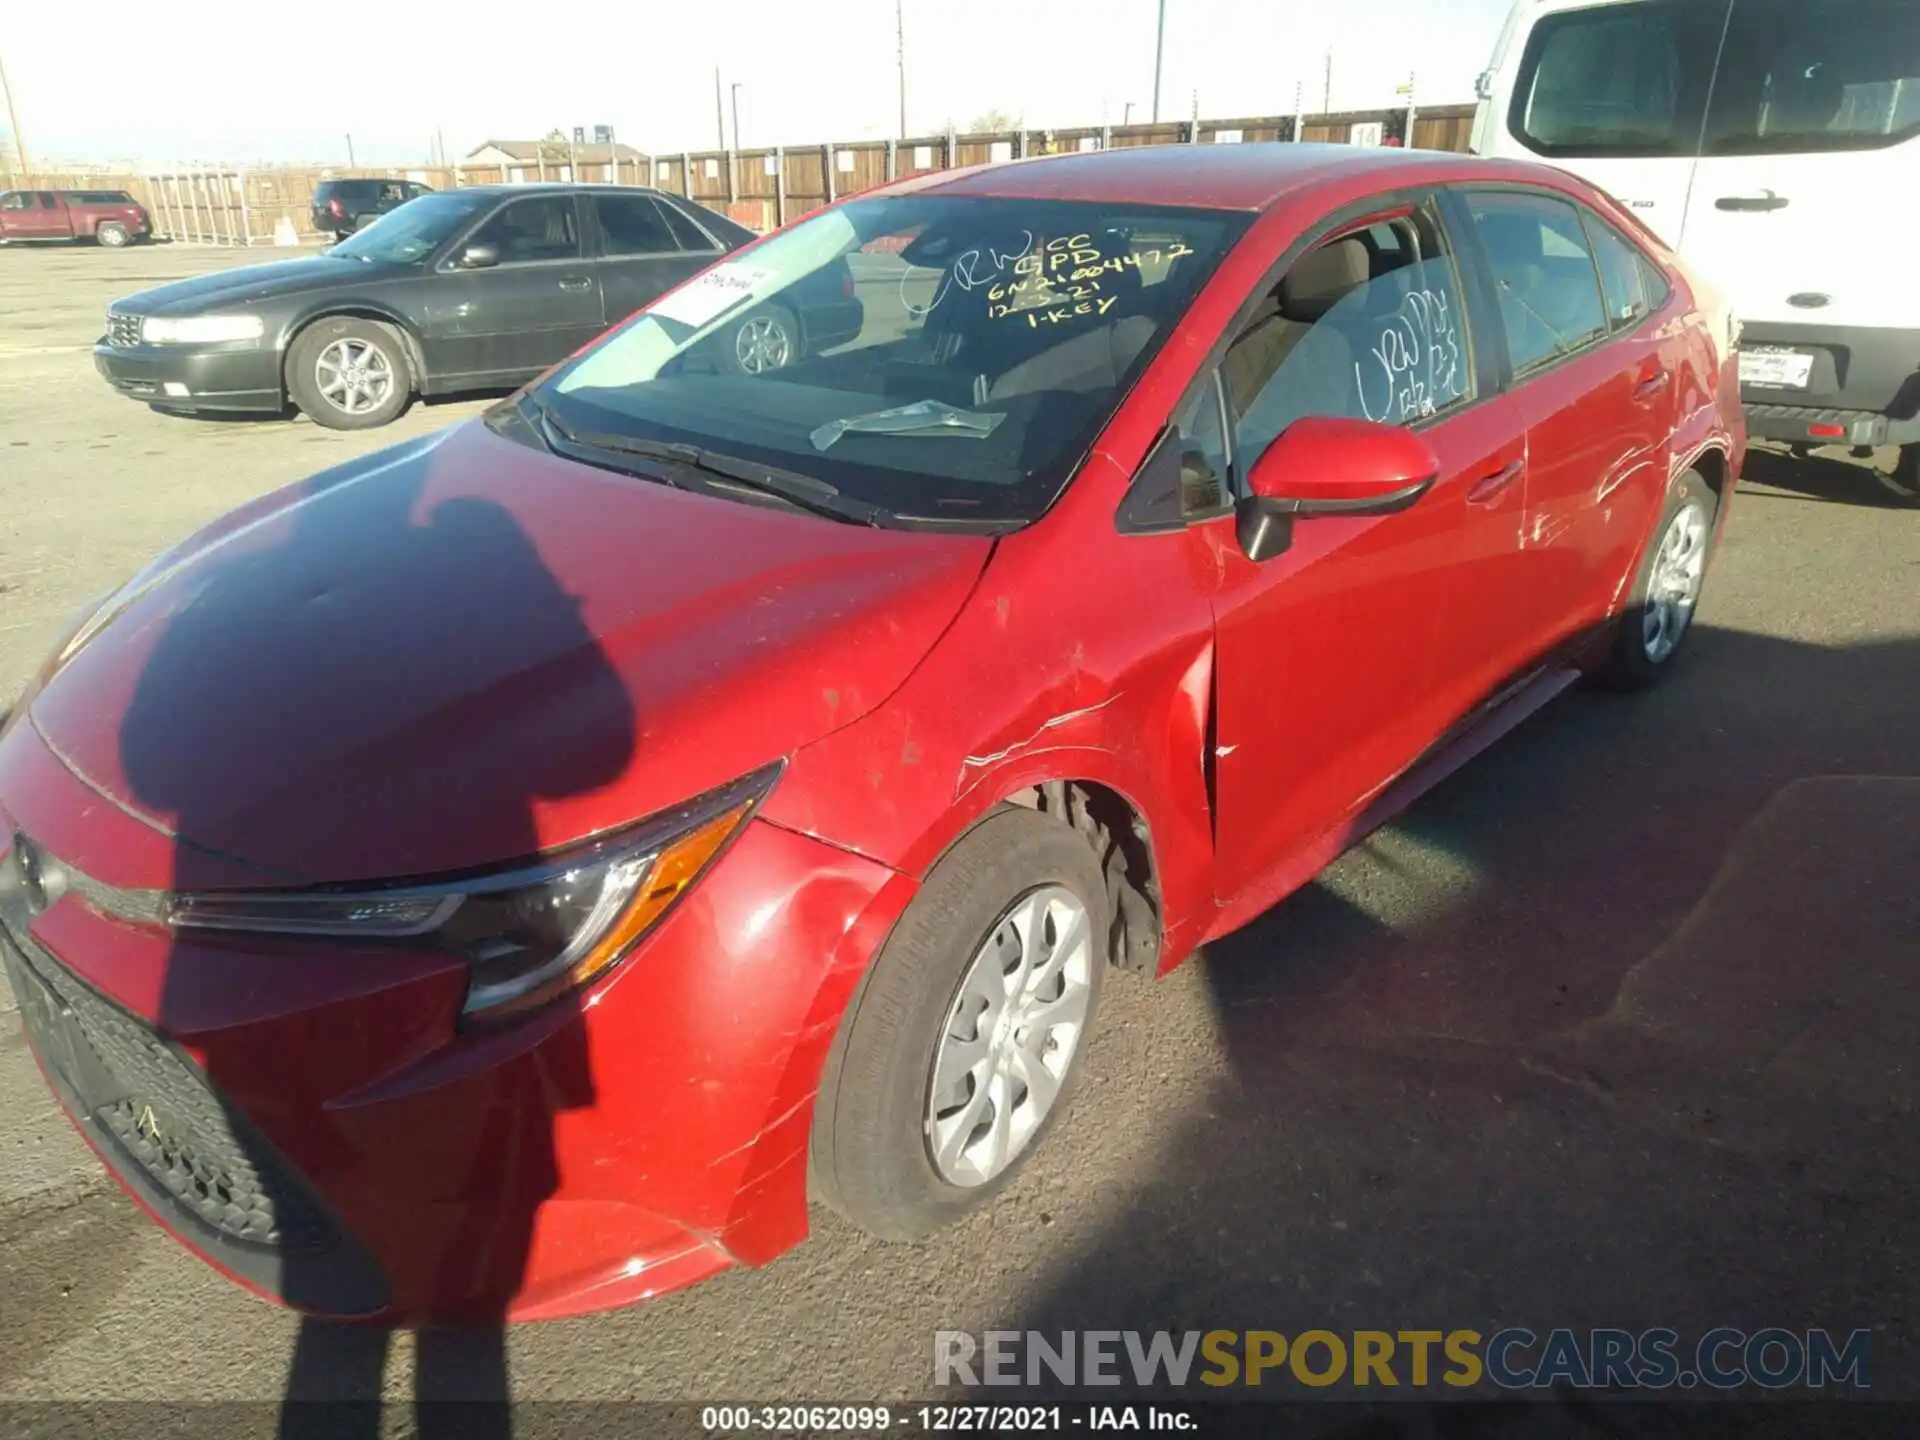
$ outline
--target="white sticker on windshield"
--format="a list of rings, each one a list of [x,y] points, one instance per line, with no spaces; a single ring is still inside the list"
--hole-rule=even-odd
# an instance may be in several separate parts
[[[755,288],[772,279],[772,272],[757,266],[734,264],[721,267],[696,278],[653,306],[648,313],[653,317],[671,320],[695,327],[702,326],[732,307],[750,298]]]

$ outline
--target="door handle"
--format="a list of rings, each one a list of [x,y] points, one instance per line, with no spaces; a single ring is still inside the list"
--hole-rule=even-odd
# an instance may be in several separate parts
[[[1716,209],[1732,212],[1770,212],[1786,208],[1790,203],[1788,198],[1779,196],[1771,190],[1766,190],[1757,195],[1737,195],[1720,197],[1715,202]]]
[[[1657,399],[1672,383],[1672,375],[1668,372],[1663,371],[1639,382],[1634,388],[1633,397],[1636,404],[1647,405]]]
[[[567,277],[559,280],[559,287],[564,290],[579,291],[590,288],[592,281],[590,277]]]
[[[1516,459],[1500,470],[1482,478],[1471,487],[1466,498],[1468,504],[1485,505],[1493,502],[1524,475],[1526,467],[1525,460]]]

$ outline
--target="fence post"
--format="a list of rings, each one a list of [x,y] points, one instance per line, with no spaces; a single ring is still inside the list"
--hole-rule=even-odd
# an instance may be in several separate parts
[[[950,122],[947,131],[945,141],[945,151],[943,169],[957,168],[957,148],[955,130]]]
[[[898,164],[898,150],[897,141],[893,138],[889,138],[886,143],[886,154],[885,177],[888,182],[892,182],[897,178]]]
[[[738,149],[729,149],[724,152],[726,161],[727,179],[727,200],[730,205],[738,201],[738,183],[737,166],[739,155]]]
[[[1100,147],[1103,152],[1112,148],[1111,139],[1111,124],[1103,123],[1100,135]]]
[[[773,152],[775,171],[775,229],[784,225],[786,217],[786,185],[784,167],[784,149],[775,145]]]
[[[683,152],[682,159],[682,175],[683,193],[685,198],[692,199],[692,184],[691,157],[690,152]]]
[[[831,205],[836,199],[836,188],[833,169],[835,158],[833,145],[829,142],[821,147],[823,171],[823,183],[824,197],[827,204]]]
[[[242,169],[235,172],[235,182],[239,190],[241,219],[245,247],[251,248],[253,240],[251,229],[251,214],[247,188],[246,172]]]

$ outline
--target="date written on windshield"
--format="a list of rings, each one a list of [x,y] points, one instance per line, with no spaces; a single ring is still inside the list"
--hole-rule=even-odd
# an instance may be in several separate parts
[[[1166,246],[1108,254],[1094,245],[1089,235],[1080,234],[1049,239],[1041,249],[1016,257],[1011,267],[1016,278],[991,284],[987,291],[989,319],[1023,318],[1032,329],[1077,317],[1105,315],[1119,297],[1102,293],[1102,282],[1110,275],[1145,269],[1152,271],[1194,252],[1178,240]]]

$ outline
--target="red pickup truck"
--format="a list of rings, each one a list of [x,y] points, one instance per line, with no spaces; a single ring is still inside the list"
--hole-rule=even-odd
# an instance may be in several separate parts
[[[0,193],[0,242],[49,240],[94,241],[104,246],[117,247],[149,238],[152,230],[147,211],[124,190],[16,190]]]

